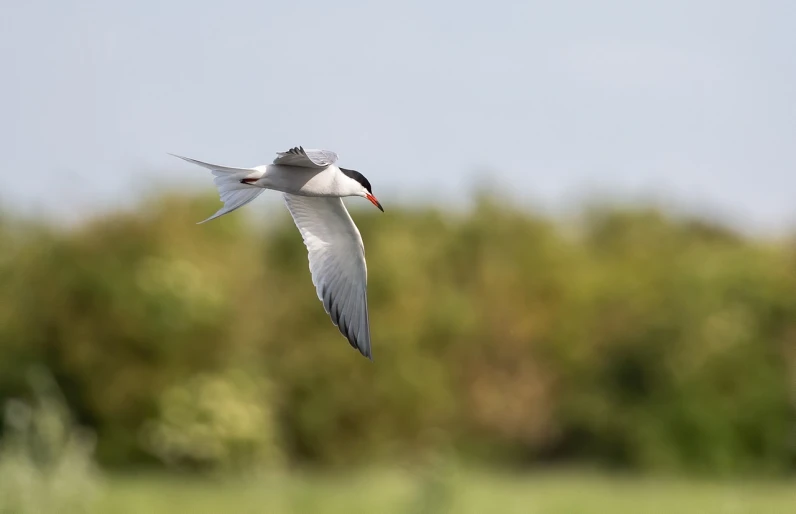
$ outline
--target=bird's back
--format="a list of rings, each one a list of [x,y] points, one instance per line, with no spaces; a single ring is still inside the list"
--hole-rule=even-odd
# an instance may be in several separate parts
[[[339,170],[334,165],[321,169],[316,169],[293,166],[276,165],[272,164],[266,167],[266,172],[258,184],[262,187],[286,193],[302,196],[340,196],[337,189]]]

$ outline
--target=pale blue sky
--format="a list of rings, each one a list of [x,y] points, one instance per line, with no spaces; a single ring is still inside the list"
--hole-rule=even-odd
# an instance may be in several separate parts
[[[407,0],[391,4],[360,1],[112,1],[4,0],[0,22],[0,198],[7,209],[47,213],[68,219],[133,201],[156,180],[197,190],[213,187],[208,174],[165,155],[171,152],[232,165],[254,165],[271,161],[275,152],[296,145],[334,149],[341,155],[341,164],[364,172],[385,205],[419,193],[421,199],[454,202],[466,195],[478,174],[490,169],[497,191],[554,208],[596,189],[623,199],[640,195],[660,196],[719,215],[746,228],[774,230],[796,225],[796,2],[787,1],[694,1],[424,2]]]

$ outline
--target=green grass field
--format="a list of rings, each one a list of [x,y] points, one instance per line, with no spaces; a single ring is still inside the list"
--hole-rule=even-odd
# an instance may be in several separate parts
[[[624,478],[585,474],[502,475],[472,472],[451,474],[444,480],[413,477],[408,473],[386,472],[374,472],[333,476],[293,475],[246,481],[219,481],[151,476],[116,476],[108,479],[98,507],[103,514],[161,514],[183,512],[214,514],[224,512],[245,513],[346,513],[462,513],[615,514],[619,513],[702,514],[788,514],[796,512],[796,483],[742,481],[724,482],[678,479],[654,479]]]

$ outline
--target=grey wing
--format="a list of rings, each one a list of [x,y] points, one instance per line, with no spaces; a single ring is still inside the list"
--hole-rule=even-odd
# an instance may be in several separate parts
[[[284,194],[285,202],[308,250],[310,270],[317,294],[333,323],[348,340],[350,344],[366,357],[372,359],[367,297],[367,272],[363,242],[359,232],[340,198],[336,197],[310,197]]]
[[[336,162],[339,159],[336,153],[328,150],[308,149],[301,147],[295,147],[285,152],[279,152],[272,164],[322,169]]]

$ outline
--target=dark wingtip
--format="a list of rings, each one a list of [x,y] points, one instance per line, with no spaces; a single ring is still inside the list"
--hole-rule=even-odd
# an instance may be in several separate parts
[[[359,348],[360,353],[365,357],[372,362],[374,361],[370,349],[364,349],[366,350],[360,349]]]
[[[358,341],[349,339],[349,343],[350,343],[352,347],[359,351],[359,353],[371,361],[373,361],[370,345],[366,346],[360,346]]]

